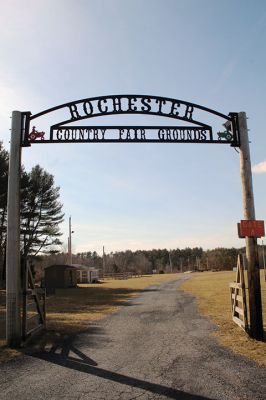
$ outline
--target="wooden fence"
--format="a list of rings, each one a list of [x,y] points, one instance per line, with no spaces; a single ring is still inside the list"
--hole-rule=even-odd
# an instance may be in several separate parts
[[[101,274],[99,275],[100,279],[113,279],[117,280],[122,279],[120,280],[127,279],[135,277],[141,277],[142,275],[136,273],[130,272],[125,272],[121,273],[107,273]]]
[[[229,284],[230,290],[230,296],[232,316],[233,321],[247,332],[248,326],[247,310],[246,301],[246,292],[245,285],[244,272],[242,256],[239,253],[237,262],[236,281]]]

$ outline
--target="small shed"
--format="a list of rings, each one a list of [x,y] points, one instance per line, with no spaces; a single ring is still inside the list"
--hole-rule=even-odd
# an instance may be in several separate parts
[[[51,289],[62,288],[67,288],[76,287],[77,283],[77,278],[78,276],[76,268],[75,268],[70,265],[53,265],[46,268],[45,267],[44,274],[44,280],[45,288],[48,289],[48,293]]]
[[[77,274],[77,282],[80,283],[93,283],[98,281],[99,279],[99,270],[92,267],[89,267],[84,265],[76,264],[72,264],[72,268],[73,266],[76,270]]]

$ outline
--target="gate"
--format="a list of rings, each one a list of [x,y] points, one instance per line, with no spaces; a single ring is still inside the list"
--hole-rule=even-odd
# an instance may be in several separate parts
[[[39,288],[35,286],[34,278],[29,264],[27,261],[24,273],[23,291],[22,324],[22,338],[24,342],[32,336],[32,335],[45,328],[46,324],[46,292],[45,288]]]
[[[248,328],[247,310],[246,301],[246,292],[244,272],[243,263],[243,255],[239,254],[238,257],[237,262],[236,281],[229,284],[230,292],[230,297],[232,316],[233,321],[247,332]]]

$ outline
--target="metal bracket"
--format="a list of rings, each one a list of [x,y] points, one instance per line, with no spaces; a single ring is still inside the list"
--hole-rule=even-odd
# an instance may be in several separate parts
[[[30,120],[31,112],[22,112],[21,115],[22,115],[21,122],[21,146],[24,147],[30,147],[31,145],[30,141],[29,140],[29,132]]]

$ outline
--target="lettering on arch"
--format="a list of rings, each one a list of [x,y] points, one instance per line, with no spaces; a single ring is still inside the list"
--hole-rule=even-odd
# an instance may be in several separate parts
[[[147,114],[156,115],[178,119],[190,122],[194,122],[193,118],[194,106],[188,103],[171,99],[167,99],[159,97],[145,96],[111,96],[103,98],[87,99],[73,103],[68,105],[70,120],[65,122],[77,121],[86,118],[104,115],[119,114]]]
[[[237,113],[231,113],[227,115],[200,105],[177,99],[158,96],[129,94],[125,95],[111,95],[87,98],[63,104],[43,111],[33,115],[29,112],[25,113],[25,117],[22,130],[22,146],[26,146],[32,143],[95,142],[125,142],[190,143],[226,143],[236,147],[240,146],[239,139]],[[95,125],[90,122],[88,126],[80,125],[72,125],[77,121],[99,117],[121,114],[132,114],[147,115],[182,121],[184,125],[180,126],[175,122],[171,125],[149,126],[101,126]],[[50,136],[42,123],[35,121],[46,114],[53,114],[56,121],[50,127]],[[220,120],[218,129],[212,123],[215,118]],[[49,126],[52,117],[49,115]]]

